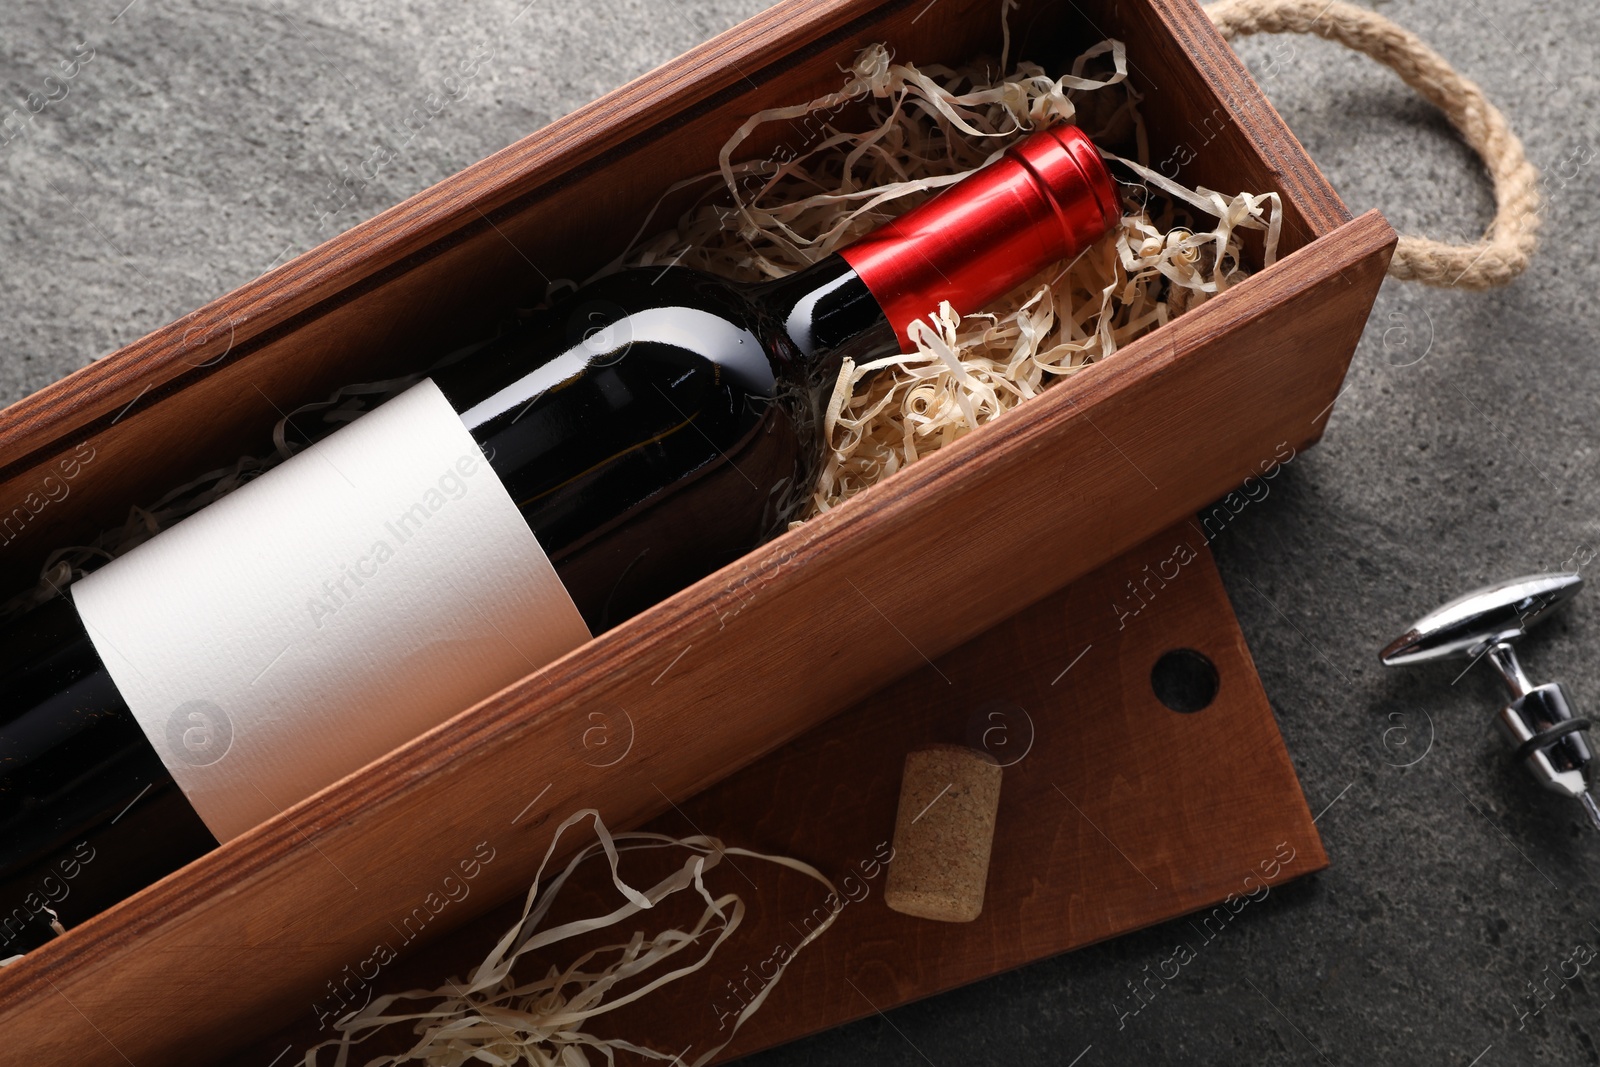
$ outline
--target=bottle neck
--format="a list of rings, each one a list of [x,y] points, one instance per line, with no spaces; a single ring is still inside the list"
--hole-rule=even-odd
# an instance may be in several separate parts
[[[793,274],[755,287],[754,297],[805,362],[848,356],[858,362],[894,353],[899,349],[899,342],[884,310],[864,280],[840,254],[832,254]]]

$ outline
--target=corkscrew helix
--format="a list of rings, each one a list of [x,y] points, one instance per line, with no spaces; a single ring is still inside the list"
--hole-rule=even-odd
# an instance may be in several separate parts
[[[1577,573],[1555,573],[1514,578],[1466,594],[1425,615],[1380,653],[1381,662],[1390,667],[1455,657],[1486,658],[1507,685],[1511,700],[1500,709],[1496,721],[1502,735],[1515,749],[1512,758],[1523,765],[1546,789],[1579,800],[1595,828],[1600,831],[1600,809],[1591,793],[1586,771],[1594,756],[1584,736],[1591,722],[1574,716],[1560,683],[1533,685],[1516,658],[1512,643],[1580,590],[1584,581]]]

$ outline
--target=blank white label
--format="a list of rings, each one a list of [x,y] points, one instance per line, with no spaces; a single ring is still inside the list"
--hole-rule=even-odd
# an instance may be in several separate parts
[[[217,839],[227,841],[588,640],[588,630],[546,555],[459,417],[433,382],[426,380],[73,585],[71,593],[90,637],[118,689],[176,781]]]

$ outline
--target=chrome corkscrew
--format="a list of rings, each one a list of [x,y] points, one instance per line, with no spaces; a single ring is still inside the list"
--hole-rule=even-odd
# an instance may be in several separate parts
[[[1460,656],[1474,660],[1485,657],[1507,685],[1511,699],[1499,711],[1496,721],[1503,736],[1515,747],[1513,759],[1525,766],[1546,789],[1579,800],[1595,828],[1600,831],[1600,808],[1591,794],[1586,770],[1594,756],[1584,736],[1590,720],[1575,717],[1560,683],[1533,685],[1516,658],[1512,643],[1581,589],[1583,581],[1577,573],[1554,573],[1515,578],[1471,592],[1423,616],[1409,630],[1379,653],[1386,666],[1398,666]]]

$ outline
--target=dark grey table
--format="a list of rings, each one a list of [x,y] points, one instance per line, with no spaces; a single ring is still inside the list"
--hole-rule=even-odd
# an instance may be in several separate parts
[[[1474,583],[1600,557],[1600,316],[1594,219],[1600,214],[1600,19],[1582,2],[1407,0],[1378,6],[1434,43],[1506,110],[1550,184],[1543,253],[1523,280],[1490,295],[1385,284],[1323,444],[1290,464],[1265,500],[1246,509],[1213,546],[1333,862],[1330,871],[1279,890],[1236,920],[1134,1016],[1128,988],[1187,935],[1181,922],[1062,957],[765,1055],[764,1063],[954,1064],[1043,1060],[1054,1063],[1600,1064],[1597,961],[1568,983],[1550,980],[1579,945],[1600,948],[1600,836],[1582,827],[1577,806],[1540,793],[1507,763],[1487,721],[1499,688],[1480,665],[1453,685],[1450,667],[1386,674],[1373,654],[1413,616]],[[344,205],[333,190],[370,153],[376,133],[417,105],[476,44],[476,26],[506,22],[524,0],[455,5],[409,0],[70,0],[14,0],[0,8],[0,73],[9,102],[23,101],[82,42],[94,49],[68,87],[0,151],[0,397],[15,400],[460,168],[756,11],[761,0],[539,0],[470,88]],[[1399,228],[1459,239],[1478,233],[1492,212],[1488,184],[1444,122],[1390,74],[1332,45],[1298,38],[1245,45],[1271,96],[1354,209],[1382,206]],[[1526,647],[1529,670],[1600,710],[1600,595],[1588,594]]]

